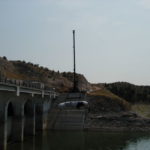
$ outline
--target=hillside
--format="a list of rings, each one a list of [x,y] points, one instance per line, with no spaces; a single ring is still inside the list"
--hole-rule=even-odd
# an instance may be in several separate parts
[[[150,110],[149,112],[150,105],[147,104],[150,100],[150,86],[138,86],[125,82],[119,82],[108,84],[93,84],[89,83],[85,77],[81,74],[77,74],[78,82],[78,88],[83,91],[86,90],[87,92],[85,99],[89,103],[88,112],[86,118],[86,125],[87,129],[96,130],[116,131],[123,130],[138,130],[136,131],[150,130],[149,126],[150,118],[149,120],[150,114]],[[51,70],[45,67],[39,66],[38,64],[34,64],[30,62],[20,61],[10,61],[5,57],[0,57],[0,79],[4,79],[9,81],[13,81],[15,79],[23,81],[23,83],[40,82],[44,83],[46,87],[56,88],[56,91],[60,93],[58,98],[54,101],[56,105],[52,105],[57,107],[57,104],[65,100],[63,95],[68,95],[67,91],[71,91],[73,84],[73,73],[69,72],[62,72]],[[142,102],[142,104],[138,102]],[[147,102],[145,105],[144,103]]]
[[[125,82],[115,82],[117,83],[105,84],[104,85],[105,87],[112,92],[117,95],[127,100],[129,100],[127,101],[131,103],[144,102],[149,103],[150,101],[150,86],[139,86]]]
[[[77,74],[78,82],[78,86],[80,90],[84,91],[84,90],[88,91],[88,100],[90,104],[91,109],[91,113],[104,112],[116,112],[130,110],[131,106],[131,104],[136,103],[149,103],[150,101],[150,86],[139,86],[135,85],[125,82],[118,82],[109,84],[93,84],[89,83],[85,77],[81,74]],[[73,85],[73,73],[71,72],[62,72],[51,70],[45,67],[39,66],[38,64],[34,64],[30,62],[20,61],[10,61],[5,57],[0,57],[0,76],[3,77],[3,76],[9,79],[14,79],[26,81],[35,81],[44,83],[46,87],[54,88],[55,87],[58,92],[67,92],[71,90]]]
[[[94,91],[88,94],[89,101],[91,110],[92,113],[107,112],[117,112],[126,111],[130,110],[131,106],[126,100],[114,94],[108,90],[104,87],[103,86],[100,90]]]
[[[51,87],[51,88],[55,87],[57,91],[62,92],[68,91],[72,88],[73,82],[72,84],[73,78],[73,73],[69,72],[65,72],[61,73],[58,71],[51,70],[45,67],[39,66],[38,64],[34,64],[30,62],[20,61],[10,61],[5,57],[0,57],[0,75],[5,77],[9,79],[13,79],[31,81],[35,81],[44,83],[47,87]],[[77,74],[78,81],[80,90],[89,90],[92,88],[90,84],[83,75],[79,74]]]

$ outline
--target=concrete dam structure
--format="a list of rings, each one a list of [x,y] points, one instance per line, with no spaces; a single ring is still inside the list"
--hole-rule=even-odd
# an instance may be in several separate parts
[[[63,93],[65,94],[61,94],[54,103],[52,108],[49,114],[49,117],[47,118],[51,119],[47,122],[49,122],[48,128],[54,130],[81,130],[85,129],[85,122],[88,111],[88,107],[83,106],[79,107],[78,106],[79,103],[85,102],[86,98],[85,94],[79,93]],[[59,104],[66,104],[66,108],[64,105],[63,107]],[[60,106],[62,107],[59,107]]]
[[[10,141],[18,142],[22,142],[23,141],[25,136],[28,135],[35,135],[37,130],[43,130],[47,128],[48,124],[48,114],[50,110],[51,106],[52,103],[56,96],[56,92],[52,90],[45,90],[41,88],[29,87],[24,86],[20,85],[7,83],[3,82],[0,82],[0,149],[2,150],[6,150],[7,148],[7,143]]]
[[[84,124],[86,113],[86,111],[84,110],[68,109],[64,110],[59,110],[53,114],[56,114],[52,116],[55,116],[55,119],[53,120],[51,120],[51,125],[49,126],[51,129],[58,130],[83,130],[84,128]],[[50,115],[52,115],[51,113]]]

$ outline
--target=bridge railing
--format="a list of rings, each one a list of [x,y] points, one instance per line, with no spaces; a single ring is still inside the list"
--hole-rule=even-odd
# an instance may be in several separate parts
[[[17,93],[23,92],[28,93],[32,93],[33,95],[36,94],[46,95],[50,94],[48,95],[53,95],[57,96],[57,93],[55,92],[55,88],[50,88],[44,85],[44,83],[35,81],[20,80],[12,79],[7,78],[0,73],[0,86],[1,84],[0,90],[1,90],[5,91],[4,90],[8,91],[6,90],[13,91],[17,91]]]
[[[11,79],[1,76],[0,77],[0,82],[3,83],[11,84],[20,86],[33,88],[40,89],[48,90],[55,91],[55,88],[51,88],[44,85],[44,83],[36,81],[21,80]]]

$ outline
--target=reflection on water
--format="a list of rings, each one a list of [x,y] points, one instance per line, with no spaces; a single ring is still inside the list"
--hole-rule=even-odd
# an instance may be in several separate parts
[[[71,131],[73,132],[67,131],[49,131],[42,134],[43,135],[39,134],[37,136],[33,137],[29,137],[21,144],[22,143],[17,143],[9,144],[8,146],[8,150],[150,150],[150,133],[146,133],[124,132],[96,132],[83,132]]]
[[[131,142],[127,144],[127,146],[122,150],[150,150],[150,137],[148,138],[142,138],[138,140],[135,142]]]

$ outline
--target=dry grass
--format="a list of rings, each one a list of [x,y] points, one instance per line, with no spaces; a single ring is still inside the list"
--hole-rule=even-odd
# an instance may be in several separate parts
[[[136,112],[138,114],[143,117],[150,118],[150,104],[136,104],[132,105],[132,111]]]
[[[6,74],[7,78],[14,79],[26,80],[27,77],[25,75],[12,72],[7,72],[9,71],[5,72],[5,76]]]
[[[112,103],[116,104],[115,103],[122,107],[123,108],[125,109],[123,110],[130,110],[131,109],[131,105],[124,99],[114,94],[105,88],[103,88],[100,90],[94,91],[90,93],[89,92],[89,96],[97,97],[98,98],[97,101],[99,99],[100,102],[101,98],[103,98],[107,100],[109,99],[109,100],[113,102]],[[117,105],[113,105],[114,107]]]
[[[90,93],[89,94],[89,95],[96,96],[104,96],[112,98],[119,98],[119,97],[108,90],[104,88],[101,89],[96,91],[94,91]]]

